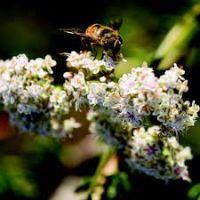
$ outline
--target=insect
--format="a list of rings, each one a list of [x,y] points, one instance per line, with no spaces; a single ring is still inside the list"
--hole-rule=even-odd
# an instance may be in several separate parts
[[[99,24],[93,24],[87,27],[85,31],[80,29],[73,28],[69,29],[68,28],[60,29],[66,33],[76,35],[80,37],[83,45],[83,49],[84,51],[88,51],[90,49],[94,49],[96,54],[97,54],[95,48],[93,47],[97,46],[102,47],[104,51],[103,56],[105,52],[110,55],[113,59],[114,60],[116,60],[118,55],[119,55],[121,47],[123,43],[121,36],[119,34],[119,29],[122,23],[121,21],[119,22],[114,22],[107,26]]]

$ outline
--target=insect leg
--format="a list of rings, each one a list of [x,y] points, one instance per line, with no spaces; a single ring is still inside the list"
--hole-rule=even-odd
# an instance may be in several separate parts
[[[102,60],[106,54],[107,53],[103,50],[102,52],[101,59]]]
[[[97,51],[94,44],[92,42],[91,45],[91,49],[94,54],[94,61],[96,59],[97,55]]]
[[[88,38],[83,37],[82,36],[81,41],[83,48],[83,52],[87,52],[89,49],[90,47],[91,49],[91,45],[89,40],[88,39]]]

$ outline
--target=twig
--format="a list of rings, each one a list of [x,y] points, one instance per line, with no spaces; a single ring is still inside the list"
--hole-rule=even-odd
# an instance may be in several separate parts
[[[108,148],[101,156],[98,166],[92,179],[91,182],[89,189],[89,199],[95,200],[100,199],[100,195],[95,192],[97,191],[95,191],[98,186],[102,185],[102,181],[104,183],[103,179],[105,174],[104,175],[104,170],[106,166],[110,160],[114,155],[116,152],[116,148],[114,147],[108,147]],[[116,170],[113,167],[114,171]]]

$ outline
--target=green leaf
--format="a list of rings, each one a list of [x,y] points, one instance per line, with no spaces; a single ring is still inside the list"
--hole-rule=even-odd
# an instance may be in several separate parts
[[[108,176],[107,185],[107,190],[105,187],[105,191],[107,199],[112,200],[117,199],[115,198],[119,196],[119,192],[120,192],[120,196],[123,192],[125,193],[129,192],[131,189],[131,185],[129,181],[128,176],[125,172],[119,172],[115,174],[109,177]]]
[[[200,194],[200,183],[199,183],[197,184],[196,184],[193,186],[192,187],[188,192],[188,197],[193,199],[198,198],[199,200]]]

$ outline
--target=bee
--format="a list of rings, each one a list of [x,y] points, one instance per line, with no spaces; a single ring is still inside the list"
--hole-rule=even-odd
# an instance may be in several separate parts
[[[95,46],[99,46],[99,47],[103,48],[104,52],[102,55],[103,56],[105,52],[110,55],[113,59],[114,60],[116,60],[119,55],[121,47],[123,43],[122,39],[119,33],[119,29],[122,23],[122,22],[114,22],[107,26],[99,24],[93,24],[89,26],[84,30],[74,28],[70,29],[66,28],[60,30],[64,31],[66,33],[75,35],[80,36],[83,47],[83,51],[87,51],[90,49],[94,49],[96,54]]]

